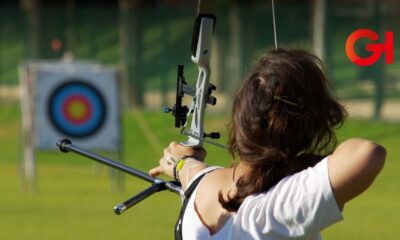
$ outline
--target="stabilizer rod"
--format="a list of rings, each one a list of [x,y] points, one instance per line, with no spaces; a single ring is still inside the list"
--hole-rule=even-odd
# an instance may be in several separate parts
[[[69,152],[73,152],[108,166],[131,175],[139,178],[153,184],[150,187],[119,205],[115,206],[114,209],[115,214],[119,215],[128,209],[146,198],[159,191],[168,190],[175,193],[180,194],[181,190],[180,183],[173,181],[165,181],[161,179],[151,177],[151,176],[143,172],[130,167],[113,160],[101,156],[94,153],[81,148],[72,144],[72,142],[68,139],[63,139],[56,143],[60,150],[65,153]]]
[[[72,144],[72,142],[68,139],[61,139],[57,144],[57,145],[61,151],[65,153],[69,152],[73,152],[93,160],[111,167],[118,170],[137,177],[142,179],[148,182],[153,183],[156,179],[143,172],[140,171],[127,166],[118,162],[99,155],[81,148],[77,146]]]
[[[132,206],[138,203],[146,198],[151,195],[155,193],[166,189],[165,185],[161,182],[157,183],[154,183],[149,187],[138,194],[129,199],[122,203],[114,207],[114,213],[118,215],[119,215],[128,209]]]

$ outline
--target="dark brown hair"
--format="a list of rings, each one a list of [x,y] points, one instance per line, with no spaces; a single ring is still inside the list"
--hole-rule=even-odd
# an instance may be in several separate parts
[[[241,85],[235,94],[233,102],[232,118],[230,126],[229,151],[234,158],[238,157],[250,167],[250,171],[247,175],[240,177],[236,183],[237,192],[225,200],[220,192],[219,200],[223,207],[229,211],[237,211],[244,199],[248,195],[267,191],[283,178],[313,165],[317,162],[335,146],[336,142],[334,131],[335,127],[342,124],[346,116],[346,112],[344,108],[338,101],[324,73],[321,61],[315,56],[302,50],[286,49],[278,49],[269,52],[263,56],[248,73]]]

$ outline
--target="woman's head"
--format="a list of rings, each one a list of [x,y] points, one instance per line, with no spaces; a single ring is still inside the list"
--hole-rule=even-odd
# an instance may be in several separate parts
[[[241,159],[250,161],[253,156],[267,154],[272,150],[279,150],[285,157],[291,157],[303,152],[321,153],[335,140],[334,127],[341,123],[346,115],[344,109],[335,96],[323,71],[321,61],[313,55],[304,51],[287,49],[277,49],[269,52],[260,59],[248,73],[234,97],[232,115],[232,125],[230,139],[230,148],[232,153],[239,155]]]
[[[308,163],[302,163],[299,159],[301,154],[320,154],[329,151],[328,147],[334,145],[335,141],[334,127],[343,122],[346,115],[344,108],[338,102],[323,71],[322,63],[317,57],[304,51],[289,49],[280,49],[270,51],[259,60],[248,73],[241,85],[235,94],[233,102],[232,119],[230,130],[230,152],[252,168],[252,177],[248,179],[242,178],[238,183],[238,187],[246,188],[250,184],[252,193],[264,191],[273,185],[282,178],[296,171],[305,168]]]

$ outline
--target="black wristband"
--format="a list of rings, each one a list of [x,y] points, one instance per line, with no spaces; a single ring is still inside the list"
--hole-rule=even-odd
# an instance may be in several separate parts
[[[173,169],[173,177],[175,181],[180,182],[178,174],[176,170],[177,166],[177,163],[175,163]]]

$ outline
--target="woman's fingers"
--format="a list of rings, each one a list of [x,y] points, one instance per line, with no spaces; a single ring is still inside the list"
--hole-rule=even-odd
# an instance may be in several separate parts
[[[176,160],[173,157],[169,156],[163,156],[159,161],[159,166],[158,166],[154,168],[149,171],[149,175],[154,176],[152,177],[157,176],[161,174],[165,174],[172,177],[173,173],[173,169],[175,164],[176,164]]]
[[[162,166],[158,166],[150,170],[149,171],[149,175],[153,177],[157,176],[163,173],[164,171],[163,167]]]

